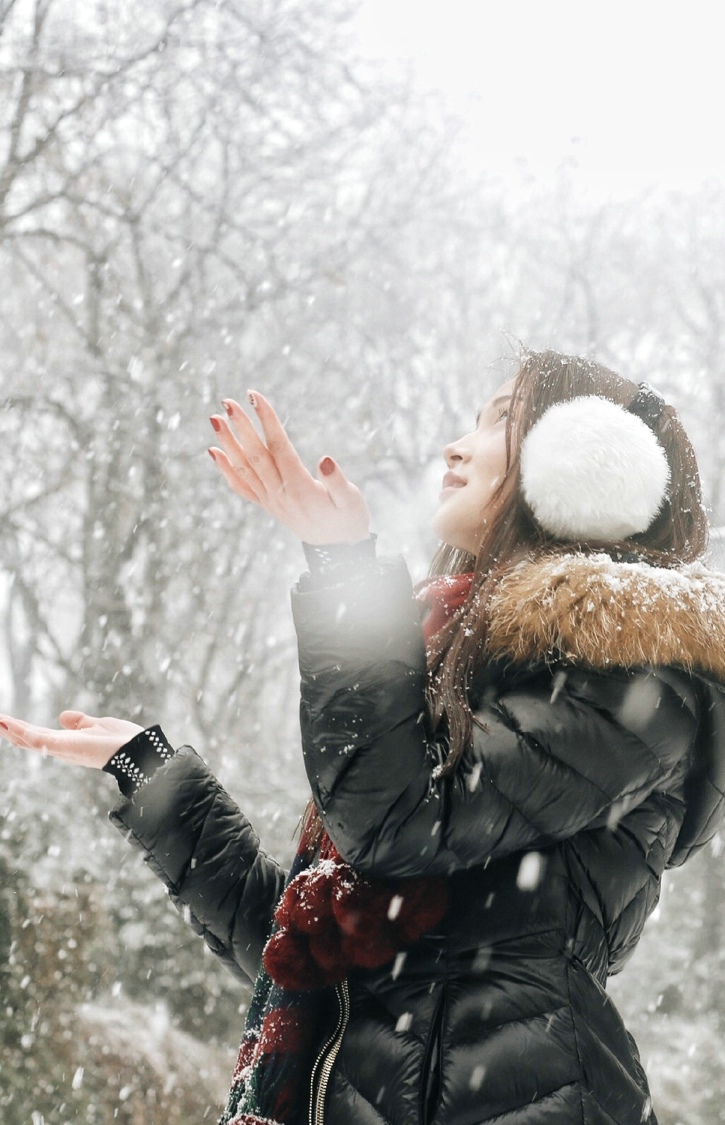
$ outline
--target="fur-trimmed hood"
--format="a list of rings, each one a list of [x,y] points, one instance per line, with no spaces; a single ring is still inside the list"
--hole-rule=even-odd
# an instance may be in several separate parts
[[[606,554],[590,555],[571,553],[544,556],[517,564],[502,579],[490,605],[488,646],[491,656],[521,663],[562,657],[594,667],[677,666],[705,674],[725,683],[725,576],[696,563],[671,570],[638,562],[615,562]]]

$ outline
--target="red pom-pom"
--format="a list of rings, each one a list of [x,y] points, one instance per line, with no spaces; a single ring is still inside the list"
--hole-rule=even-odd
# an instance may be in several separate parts
[[[280,927],[308,934],[321,934],[329,927],[332,913],[330,902],[334,884],[334,869],[332,864],[321,865],[319,867],[301,872],[286,889],[275,911],[275,920]]]
[[[412,944],[439,922],[448,908],[448,892],[445,880],[438,878],[412,879],[393,884],[367,880],[342,861],[330,841],[318,866],[300,873],[286,889],[275,912],[275,919],[280,927],[267,944],[263,958],[265,968],[275,982],[290,990],[309,990],[336,983],[353,967],[376,969],[390,962],[400,950]]]
[[[349,965],[360,968],[376,969],[392,961],[399,950],[401,944],[385,934],[366,934],[360,933],[355,935],[344,935],[342,946]]]
[[[345,935],[354,936],[366,936],[371,933],[384,939],[390,932],[388,914],[394,892],[384,883],[373,884],[346,868],[332,896],[332,910],[339,926]]]
[[[364,968],[377,968],[391,961],[400,948],[400,940],[396,936],[389,919],[394,893],[386,883],[372,883],[346,868],[345,874],[336,887],[332,900],[333,911],[343,936],[343,949],[351,965]]]
[[[264,949],[263,958],[264,967],[272,979],[283,988],[296,991],[301,991],[319,988],[326,983],[320,968],[310,953],[309,942],[305,936],[283,929],[272,935]]]
[[[311,936],[309,941],[311,954],[326,976],[328,984],[336,983],[344,979],[350,964],[349,959],[343,947],[342,936],[337,928],[331,926],[325,934]]]

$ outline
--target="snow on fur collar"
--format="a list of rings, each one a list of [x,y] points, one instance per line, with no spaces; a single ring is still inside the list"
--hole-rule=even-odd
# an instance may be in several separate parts
[[[585,555],[573,553],[545,556],[521,562],[504,575],[491,601],[487,645],[492,656],[518,662],[547,659],[558,654],[593,667],[653,665],[668,666],[675,665],[707,673],[725,682],[725,576],[696,562],[671,570],[642,563],[615,562],[606,554]]]

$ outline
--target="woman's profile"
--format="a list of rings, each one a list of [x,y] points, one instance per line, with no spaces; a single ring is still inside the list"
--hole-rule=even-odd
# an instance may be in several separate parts
[[[649,384],[638,385],[593,362],[552,352],[527,352],[517,373],[482,407],[472,430],[446,447],[443,485],[433,527],[441,543],[427,580],[414,589],[402,559],[378,558],[364,498],[330,458],[322,458],[316,479],[305,469],[266,398],[249,394],[262,433],[231,399],[212,421],[220,444],[209,451],[228,485],[245,501],[260,505],[303,540],[308,567],[292,594],[300,662],[302,750],[311,790],[297,855],[289,873],[264,852],[250,823],[191,747],[169,747],[161,728],[64,711],[58,732],[2,715],[2,733],[10,742],[114,774],[124,795],[111,818],[139,850],[216,954],[255,985],[223,1125],[657,1125],[638,1050],[606,990],[607,978],[626,964],[658,899],[663,871],[687,861],[721,826],[725,796],[725,579],[702,565],[708,533],[695,455],[675,410]]]

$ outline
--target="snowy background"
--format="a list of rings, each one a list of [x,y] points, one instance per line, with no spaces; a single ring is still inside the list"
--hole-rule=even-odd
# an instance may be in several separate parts
[[[302,566],[298,545],[223,489],[205,452],[220,399],[256,385],[277,403],[305,457],[336,456],[369,497],[384,550],[404,550],[419,576],[434,546],[427,525],[442,469],[441,445],[467,427],[492,388],[513,371],[519,342],[590,354],[636,379],[648,378],[678,405],[698,449],[714,526],[725,524],[725,173],[720,120],[723,78],[712,6],[607,5],[384,1],[295,0],[0,0],[0,344],[1,366],[0,709],[48,723],[67,705],[163,724],[172,742],[195,744],[254,821],[267,848],[286,859],[305,793],[296,728],[297,675],[287,591]],[[0,746],[0,1119],[4,1125],[194,1125],[217,1118],[248,998],[185,927],[154,880],[106,822],[115,787],[109,778],[26,755]],[[725,896],[719,843],[665,882],[662,901],[630,966],[612,986],[648,1066],[661,1125],[712,1125],[725,1120],[720,1020],[725,1020]]]

